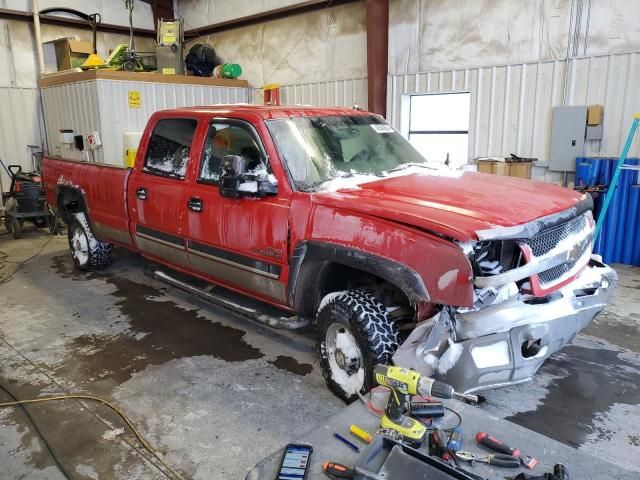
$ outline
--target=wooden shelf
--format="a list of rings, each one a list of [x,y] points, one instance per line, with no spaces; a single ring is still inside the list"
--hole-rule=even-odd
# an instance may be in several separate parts
[[[156,73],[142,72],[128,72],[103,69],[95,69],[81,72],[72,71],[68,73],[60,73],[44,76],[39,82],[40,88],[44,88],[59,85],[101,79],[141,82],[158,83],[181,84],[229,87],[240,87],[247,88],[249,83],[245,80],[190,76],[180,75],[164,75]]]

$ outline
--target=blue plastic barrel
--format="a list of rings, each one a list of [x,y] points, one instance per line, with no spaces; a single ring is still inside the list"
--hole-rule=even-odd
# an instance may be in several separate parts
[[[599,170],[598,183],[600,185],[608,186],[610,183],[614,166],[618,159],[614,158],[601,158],[600,161],[601,165]]]
[[[611,201],[603,227],[606,231],[605,235],[603,259],[605,263],[612,263],[616,261],[616,239],[621,227],[619,221],[621,206],[621,198],[620,191],[621,183],[619,183],[617,188],[611,199]]]
[[[611,219],[615,224],[615,236],[612,240],[613,247],[610,262],[620,263],[622,259],[623,242],[626,229],[626,222],[625,222],[628,200],[628,194],[630,186],[628,171],[621,171],[621,173],[615,195],[618,197],[618,210],[610,213],[616,215],[611,215]]]
[[[586,157],[576,157],[575,174],[575,187],[580,188],[595,186],[599,175],[600,165],[601,163],[599,159]]]
[[[639,239],[637,230],[640,222],[639,223],[637,217],[640,204],[640,185],[635,184],[630,186],[627,208],[627,221],[625,230],[625,234],[623,242],[622,263],[628,265],[633,265],[633,260],[634,252],[638,250],[638,243]]]

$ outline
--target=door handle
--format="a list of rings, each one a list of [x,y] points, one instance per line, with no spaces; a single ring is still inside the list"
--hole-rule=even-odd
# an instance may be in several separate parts
[[[203,211],[203,202],[201,199],[192,197],[188,200],[187,205],[189,209],[193,211],[198,213]]]
[[[136,195],[138,199],[145,200],[147,199],[147,190],[144,188],[138,188],[136,191]]]

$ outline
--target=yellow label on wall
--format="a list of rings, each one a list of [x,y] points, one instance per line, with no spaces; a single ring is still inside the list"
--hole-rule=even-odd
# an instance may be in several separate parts
[[[141,108],[141,95],[140,91],[132,90],[128,92],[128,100],[129,108]]]
[[[172,67],[166,67],[162,68],[162,74],[165,75],[175,75],[176,73],[176,69]]]

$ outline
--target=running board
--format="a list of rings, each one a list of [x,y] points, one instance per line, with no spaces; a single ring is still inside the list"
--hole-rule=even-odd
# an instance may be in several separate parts
[[[301,319],[296,316],[287,317],[278,314],[281,313],[286,314],[286,312],[279,310],[274,307],[240,295],[217,286],[155,264],[148,264],[144,269],[144,273],[150,277],[197,296],[211,303],[273,328],[290,330],[303,328],[309,325],[309,320]],[[213,293],[214,289],[222,293]]]

